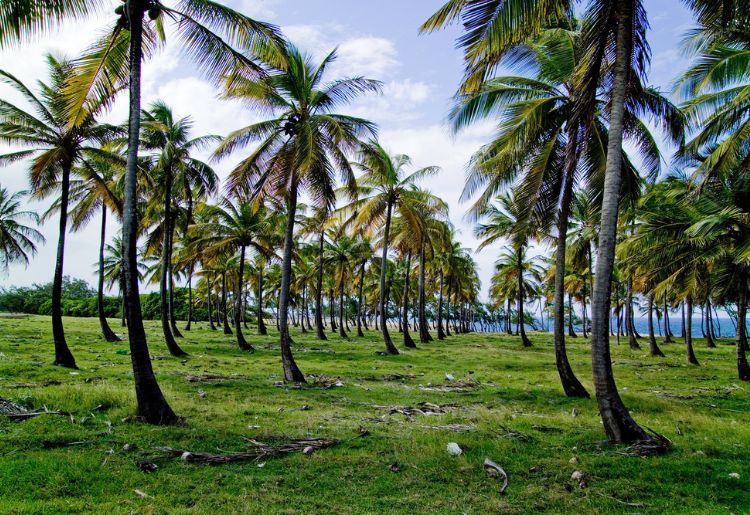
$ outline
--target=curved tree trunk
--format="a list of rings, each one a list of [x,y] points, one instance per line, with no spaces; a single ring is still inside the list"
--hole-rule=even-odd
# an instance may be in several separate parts
[[[383,237],[383,245],[381,265],[380,278],[379,307],[380,323],[386,348],[386,353],[398,356],[399,352],[395,347],[389,334],[386,322],[387,317],[386,308],[386,291],[386,279],[387,257],[389,241],[392,209],[392,204],[389,199],[386,211],[386,222]]]
[[[234,310],[235,326],[238,346],[241,351],[248,352],[252,352],[256,349],[247,342],[242,331],[242,314],[244,310],[243,306],[244,274],[245,252],[246,250],[244,244],[240,248],[240,258],[238,276],[238,283],[236,293],[235,306]]]
[[[125,289],[124,295],[128,324],[128,332],[138,408],[137,413],[150,424],[169,424],[177,422],[178,418],[169,406],[158,385],[153,371],[143,324],[139,293],[137,262],[137,235],[138,231],[137,208],[137,165],[140,129],[140,88],[142,49],[142,23],[144,11],[143,2],[129,2],[130,11],[129,84],[130,97],[127,160],[124,181],[124,202],[122,236],[123,242]]]
[[[291,348],[292,340],[290,336],[288,324],[292,261],[292,255],[294,243],[294,227],[297,203],[298,179],[295,173],[291,179],[291,186],[288,193],[287,223],[282,264],[281,288],[279,300],[279,323],[281,354],[285,381],[305,382],[305,378],[295,362]]]
[[[99,321],[103,336],[107,342],[114,342],[121,341],[119,338],[110,327],[107,321],[104,306],[104,249],[106,237],[106,215],[107,209],[106,205],[102,202],[102,214],[101,233],[99,251],[98,284],[97,297],[97,308]]]
[[[171,226],[172,222],[171,209],[171,194],[173,177],[170,169],[165,170],[165,194],[163,207],[164,211],[164,226],[162,238],[161,271],[160,269],[160,316],[162,329],[167,347],[171,355],[176,356],[183,356],[187,354],[182,350],[176,341],[173,333],[171,329],[171,320],[170,297],[171,288],[169,288],[170,272],[170,263],[171,259],[170,252],[170,236],[172,232]]]
[[[61,184],[60,211],[59,232],[51,299],[53,337],[55,350],[55,365],[69,368],[78,369],[75,360],[67,344],[62,321],[62,293],[64,252],[67,229],[67,223],[69,195],[71,164],[66,162],[63,166]]]
[[[736,353],[738,373],[739,379],[743,381],[750,381],[750,366],[746,357],[747,339],[746,329],[747,317],[747,271],[743,268],[740,275],[738,294],[737,314],[738,318],[736,337]]]
[[[592,365],[597,402],[605,431],[610,440],[621,443],[653,439],[650,435],[640,427],[630,415],[619,395],[614,378],[610,354],[607,321],[610,305],[612,272],[614,263],[621,178],[623,125],[624,106],[629,70],[632,57],[633,17],[631,2],[618,2],[616,7],[618,19],[614,76],[611,87],[611,102],[609,134],[599,236],[598,254],[592,303]]]
[[[257,324],[258,328],[258,335],[267,335],[267,328],[264,321],[263,314],[263,265],[258,266],[258,285],[257,308],[257,314],[258,320]]]
[[[566,168],[559,212],[557,222],[557,240],[553,307],[554,313],[554,342],[556,366],[564,392],[569,397],[576,397],[589,398],[589,394],[576,376],[572,369],[567,355],[565,337],[565,290],[564,286],[565,274],[565,265],[569,216],[573,190],[573,174],[575,169],[576,139],[572,128],[569,135],[569,142],[566,148]]]
[[[402,310],[403,328],[402,326],[403,334],[403,342],[406,347],[412,348],[416,348],[416,345],[409,332],[409,323],[408,319],[409,307],[409,285],[410,279],[411,257],[411,249],[409,249],[407,253],[406,264],[406,269],[404,277],[404,298]]]
[[[700,365],[695,355],[693,346],[692,337],[692,325],[693,305],[693,301],[692,297],[688,296],[687,301],[687,328],[685,340],[686,345],[687,357],[688,363],[695,365]]]
[[[650,293],[648,299],[648,333],[650,352],[650,356],[657,356],[664,357],[663,353],[658,346],[655,335],[654,330],[653,318],[654,298],[653,293]]]
[[[225,335],[229,335],[233,334],[231,328],[229,327],[228,314],[227,303],[226,280],[226,272],[221,272],[222,280],[222,304],[221,308],[222,312],[223,332]]]

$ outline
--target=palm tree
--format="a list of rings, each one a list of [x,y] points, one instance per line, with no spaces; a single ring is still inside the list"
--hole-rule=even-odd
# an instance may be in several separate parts
[[[0,139],[10,144],[30,148],[0,156],[0,165],[23,159],[31,158],[30,179],[34,196],[40,198],[48,196],[60,187],[60,214],[58,242],[52,292],[52,324],[55,349],[55,364],[71,368],[78,368],[66,342],[62,321],[62,288],[65,239],[67,233],[68,209],[71,175],[75,166],[88,157],[107,154],[97,147],[115,133],[112,127],[98,123],[95,117],[101,113],[107,99],[100,99],[89,106],[78,125],[72,126],[71,119],[65,109],[63,89],[73,72],[70,63],[47,56],[50,78],[49,84],[39,83],[41,96],[35,95],[29,88],[8,72],[0,70],[0,79],[20,93],[31,106],[36,114],[4,101],[0,101]]]
[[[342,210],[346,213],[350,213],[349,222],[357,228],[363,228],[370,233],[382,227],[381,240],[382,252],[380,274],[380,286],[378,306],[381,326],[387,353],[396,355],[399,351],[394,346],[387,327],[386,294],[387,259],[389,247],[392,216],[394,212],[414,227],[419,227],[419,210],[428,211],[434,208],[434,196],[426,196],[417,187],[417,182],[426,177],[437,173],[440,169],[434,166],[424,167],[406,175],[406,169],[411,163],[411,159],[404,154],[392,155],[376,141],[372,140],[360,146],[355,166],[364,172],[357,180],[358,198]]]
[[[28,220],[36,224],[40,223],[39,218],[35,212],[21,210],[21,203],[28,193],[22,190],[11,195],[7,189],[0,187],[0,271],[6,271],[9,265],[15,262],[20,262],[28,265],[30,256],[36,255],[37,250],[36,243],[44,243],[44,237],[39,231],[24,224]]]
[[[203,247],[206,255],[216,255],[234,252],[239,252],[239,257],[234,312],[235,330],[240,351],[253,351],[254,349],[246,340],[242,332],[242,316],[244,308],[242,303],[246,281],[244,273],[246,250],[252,248],[262,255],[268,255],[271,251],[268,247],[268,243],[263,241],[269,221],[264,206],[241,201],[236,204],[226,197],[222,201],[220,206],[206,205],[202,208],[211,212],[211,216],[206,217],[211,221],[200,224],[194,227],[197,234],[196,245]]]
[[[355,193],[354,175],[346,156],[357,148],[361,137],[375,132],[375,126],[366,120],[333,112],[337,107],[364,93],[379,91],[380,82],[359,77],[340,79],[327,83],[322,83],[327,66],[337,57],[334,50],[317,67],[291,43],[286,43],[284,50],[284,69],[269,63],[269,75],[257,79],[237,74],[226,80],[226,97],[241,100],[253,108],[278,113],[277,117],[236,130],[228,136],[215,152],[216,157],[223,157],[252,141],[260,141],[259,146],[230,173],[227,190],[243,192],[248,198],[259,199],[284,195],[286,199],[287,220],[282,263],[282,277],[279,301],[279,325],[283,368],[286,381],[304,382],[304,377],[293,359],[288,323],[292,258],[298,194],[301,188],[307,191],[317,205],[331,207],[335,199],[333,176],[334,168],[339,170],[342,181],[351,193]]]
[[[483,215],[487,222],[477,224],[474,233],[475,237],[482,240],[477,249],[479,251],[505,238],[511,239],[515,257],[515,275],[517,283],[515,290],[517,297],[517,312],[519,321],[519,333],[523,346],[527,347],[532,345],[526,334],[524,326],[524,313],[525,293],[523,272],[525,251],[530,241],[538,235],[538,229],[524,223],[521,217],[523,208],[513,194],[504,194],[496,199],[497,204],[485,208]]]
[[[72,219],[71,230],[76,231],[84,227],[95,214],[97,209],[101,209],[101,224],[98,266],[97,308],[101,330],[106,342],[116,342],[121,340],[109,326],[104,311],[104,285],[105,281],[104,256],[106,239],[107,211],[111,210],[119,219],[122,213],[122,205],[117,174],[121,177],[124,161],[118,163],[114,161],[114,156],[107,156],[107,159],[97,158],[89,158],[76,169],[76,174],[81,178],[71,184],[70,198],[75,205],[70,212]],[[55,208],[59,209],[59,204],[55,203],[50,211]]]
[[[150,173],[158,177],[155,182],[163,187],[163,199],[160,205],[154,205],[153,215],[159,221],[157,235],[161,238],[160,309],[162,329],[168,349],[173,356],[187,355],[176,342],[175,336],[180,336],[172,316],[173,311],[172,298],[174,236],[176,227],[176,214],[173,207],[176,199],[186,192],[189,211],[185,216],[185,225],[192,223],[193,187],[197,187],[202,194],[210,194],[215,192],[217,180],[215,172],[207,165],[190,154],[220,140],[218,136],[189,137],[193,121],[188,117],[176,119],[171,109],[164,102],[156,101],[148,109],[142,112],[141,131],[141,145],[144,149],[154,153],[151,157],[152,165]],[[180,184],[180,188],[175,188],[175,182]]]

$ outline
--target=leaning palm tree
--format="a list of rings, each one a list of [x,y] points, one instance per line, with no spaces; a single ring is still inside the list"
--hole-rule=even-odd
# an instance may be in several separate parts
[[[78,124],[73,126],[72,121],[64,106],[63,88],[74,72],[70,63],[55,58],[50,55],[47,59],[51,81],[47,84],[40,82],[40,96],[35,95],[29,88],[8,72],[0,70],[0,79],[20,93],[34,111],[27,111],[6,101],[0,101],[0,139],[7,143],[28,149],[0,156],[0,165],[23,159],[32,159],[30,169],[30,180],[34,196],[40,199],[60,189],[58,241],[52,291],[52,325],[55,350],[55,364],[76,369],[75,360],[67,345],[62,322],[62,289],[65,240],[68,228],[68,210],[71,176],[75,167],[87,158],[107,154],[98,147],[114,134],[113,127],[97,123],[96,119],[106,102],[106,97],[91,103]]]
[[[208,221],[191,227],[191,231],[195,231],[195,245],[201,247],[206,255],[218,255],[226,253],[239,252],[239,259],[235,294],[234,319],[238,346],[241,351],[253,351],[254,349],[246,340],[242,331],[242,315],[244,311],[243,300],[246,281],[244,273],[247,248],[253,249],[261,255],[267,255],[272,252],[264,238],[269,221],[264,206],[241,201],[236,204],[225,196],[220,205],[205,205],[201,208],[211,213],[205,217]]]
[[[7,189],[0,187],[0,271],[5,271],[11,263],[19,262],[28,265],[30,256],[34,256],[37,252],[37,243],[44,243],[44,237],[39,231],[25,224],[27,220],[39,224],[39,217],[35,212],[22,210],[21,205],[23,198],[29,194],[23,190],[10,195]]]
[[[356,165],[363,173],[357,180],[358,199],[342,209],[344,213],[350,214],[348,221],[356,228],[363,228],[371,233],[382,229],[381,238],[382,256],[381,261],[379,302],[380,326],[388,354],[398,354],[387,329],[386,292],[387,258],[389,249],[391,221],[394,212],[415,227],[419,226],[419,208],[424,207],[426,211],[433,207],[435,196],[426,196],[417,187],[417,181],[439,172],[439,168],[435,166],[425,167],[409,173],[405,170],[412,164],[409,156],[401,154],[392,155],[376,141],[372,140],[362,145],[358,153]]]
[[[292,258],[298,195],[301,189],[306,191],[318,205],[331,207],[335,200],[334,173],[338,168],[343,183],[353,195],[357,189],[354,174],[346,156],[358,147],[360,138],[375,133],[375,126],[367,120],[337,113],[336,108],[365,93],[379,91],[381,83],[361,77],[339,79],[327,83],[323,82],[326,69],[336,58],[336,51],[332,52],[315,67],[310,57],[302,53],[291,42],[284,45],[284,68],[269,63],[268,75],[259,79],[240,74],[231,75],[226,82],[226,97],[242,101],[254,109],[275,112],[277,117],[236,130],[228,136],[215,152],[216,157],[223,157],[253,141],[260,141],[259,146],[231,172],[227,184],[227,190],[241,192],[248,199],[260,200],[267,196],[285,198],[287,216],[279,302],[279,324],[283,370],[286,381],[305,381],[293,358],[288,323]]]

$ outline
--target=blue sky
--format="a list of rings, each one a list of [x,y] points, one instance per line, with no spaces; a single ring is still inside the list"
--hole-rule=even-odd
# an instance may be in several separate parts
[[[453,43],[459,28],[424,36],[418,36],[418,27],[442,2],[431,0],[380,0],[376,1],[328,0],[230,0],[228,4],[254,17],[275,23],[301,48],[319,57],[338,45],[340,57],[330,76],[363,74],[384,81],[384,95],[365,98],[352,106],[349,111],[369,118],[380,125],[380,139],[391,151],[411,155],[416,166],[440,165],[443,173],[424,184],[449,203],[453,222],[461,232],[460,238],[466,247],[477,247],[469,225],[462,220],[466,207],[458,202],[463,183],[464,167],[470,155],[493,134],[491,124],[483,124],[454,137],[448,133],[444,121],[450,99],[461,75],[460,55]],[[169,46],[144,66],[144,105],[158,98],[168,102],[178,116],[193,116],[196,133],[225,134],[256,119],[256,115],[236,104],[218,101],[215,88],[199,78],[189,63],[178,58],[178,48]],[[680,51],[681,36],[692,26],[691,16],[679,0],[645,0],[652,28],[649,38],[653,54],[650,82],[668,91],[672,80],[687,64]],[[112,18],[107,16],[70,25],[33,44],[0,53],[0,67],[31,83],[47,74],[41,56],[49,51],[70,56],[78,54]],[[24,285],[52,280],[56,235],[54,218],[43,227],[47,242],[29,267],[13,266],[6,275],[0,277],[0,285]],[[64,273],[95,282],[94,269],[98,243],[98,229],[95,222],[80,233],[69,235]],[[0,185],[14,191],[27,188],[26,167],[20,163],[0,170]],[[488,284],[493,262],[499,252],[499,244],[475,255],[484,287]],[[120,122],[126,118],[124,96],[108,116],[109,121]],[[222,177],[243,155],[239,153],[226,161],[215,165]],[[0,97],[23,105],[23,101],[4,86],[0,86]],[[48,203],[36,203],[31,206],[41,211]]]

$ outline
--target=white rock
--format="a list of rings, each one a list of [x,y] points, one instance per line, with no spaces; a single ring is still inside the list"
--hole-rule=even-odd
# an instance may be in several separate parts
[[[182,453],[181,458],[182,460],[187,461],[191,456],[192,458],[192,453],[191,453],[187,451]]]
[[[458,444],[454,442],[451,442],[447,444],[447,452],[452,456],[457,456],[461,455],[463,451],[462,450]]]
[[[734,472],[729,474],[729,477],[735,479],[739,479],[741,474]]]
[[[578,463],[578,461],[576,457],[574,455],[569,461],[570,464],[574,465]]]
[[[262,468],[265,467],[266,463],[264,462],[262,463],[258,463],[257,466],[258,468]]]
[[[453,381],[455,379],[453,375],[448,373],[445,376],[446,380],[451,381]]]
[[[306,455],[309,455],[313,453],[315,449],[311,446],[308,446],[304,448],[302,452]]]
[[[586,477],[586,473],[582,471],[578,470],[577,470],[573,472],[571,476],[571,480],[577,481],[581,481],[585,479]]]

